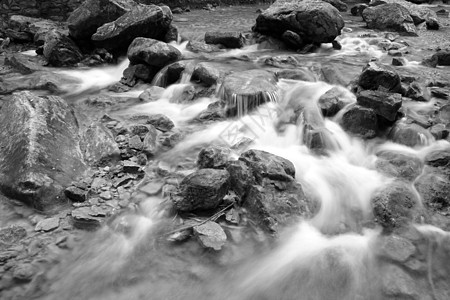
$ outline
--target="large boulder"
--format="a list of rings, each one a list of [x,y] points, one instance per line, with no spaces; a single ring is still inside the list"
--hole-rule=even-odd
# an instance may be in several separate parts
[[[390,121],[395,121],[397,113],[400,108],[402,104],[402,98],[401,94],[395,93],[390,93],[379,91],[366,90],[360,92],[357,96],[357,101],[359,105],[366,107],[371,108],[379,115],[385,118]]]
[[[134,7],[129,11],[114,21],[106,24],[97,29],[96,33],[92,37],[93,42],[99,47],[100,47],[112,50],[121,49],[126,49],[135,38],[140,37],[151,38],[159,40],[163,40],[170,27],[173,17],[170,8],[166,6],[146,5],[139,5]]]
[[[7,195],[22,201],[39,210],[45,210],[53,207],[62,201],[63,197],[60,197],[64,188],[85,170],[82,154],[78,145],[78,130],[77,121],[72,111],[68,105],[62,98],[55,96],[40,97],[26,91],[13,94],[12,99],[3,106],[0,116],[0,123],[2,127],[0,134],[0,189]]]
[[[291,31],[297,34],[307,44],[331,43],[337,36],[341,34],[341,31],[344,26],[344,22],[338,10],[330,4],[319,0],[296,0],[292,1],[284,0],[278,0],[256,18],[256,24],[253,29],[257,32],[275,37],[280,39],[286,31]]]
[[[70,36],[76,39],[89,40],[99,27],[106,23],[111,22],[115,20],[127,12],[137,4],[131,0],[87,0],[71,13],[67,20]]]
[[[56,67],[68,66],[72,66],[77,64],[81,61],[83,57],[80,50],[74,42],[67,36],[55,29],[53,29],[46,34],[45,39],[43,53],[49,64]]]
[[[410,15],[413,20],[414,24],[418,25],[418,24],[432,20],[436,20],[437,22],[437,16],[435,12],[429,8],[425,6],[414,4],[405,0],[376,0],[372,5],[377,5],[391,3],[395,3],[400,5],[407,9]]]
[[[241,116],[245,114],[260,105],[271,101],[275,102],[278,101],[278,93],[277,80],[275,75],[267,71],[259,69],[255,69],[231,74],[225,77],[219,90],[220,98],[226,103],[228,115],[236,115]]]
[[[364,10],[362,14],[364,20],[367,24],[367,27],[371,29],[390,30],[396,31],[406,35],[412,35],[417,36],[417,31],[412,18],[408,10],[404,7],[399,4],[393,3],[389,3],[371,7],[369,7]]]
[[[54,22],[50,20],[35,18],[19,15],[12,15],[9,20],[8,28],[17,32],[22,32],[28,34],[36,44],[41,45],[43,44],[45,36],[47,32],[53,29],[58,28],[58,25]]]
[[[179,50],[172,46],[163,42],[149,38],[138,37],[131,43],[128,49],[127,55],[129,60],[131,64],[137,64],[144,63],[148,65],[156,67],[161,68],[169,64],[173,63],[181,58],[181,53]]]

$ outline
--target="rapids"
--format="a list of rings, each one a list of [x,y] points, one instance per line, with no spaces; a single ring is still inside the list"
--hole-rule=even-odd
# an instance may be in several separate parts
[[[381,299],[378,276],[379,268],[374,262],[375,244],[380,235],[380,228],[366,224],[372,213],[370,203],[371,195],[393,180],[375,170],[376,152],[387,149],[417,154],[422,160],[433,149],[448,147],[448,142],[429,140],[422,147],[410,148],[380,139],[365,141],[348,135],[338,124],[343,112],[332,118],[324,118],[318,110],[311,113],[320,125],[328,141],[326,153],[318,154],[309,149],[304,137],[304,122],[293,124],[287,121],[295,105],[315,106],[320,96],[336,85],[348,95],[348,106],[356,101],[355,97],[346,87],[321,81],[316,70],[318,66],[335,66],[341,73],[343,79],[353,79],[371,58],[388,59],[377,43],[382,37],[360,37],[361,28],[354,28],[343,33],[339,40],[344,49],[337,51],[325,45],[314,54],[302,55],[248,46],[242,49],[225,51],[217,56],[200,56],[188,50],[184,41],[176,46],[195,63],[206,61],[227,65],[236,64],[244,68],[268,68],[262,63],[268,56],[291,55],[318,79],[314,82],[291,80],[280,80],[277,85],[279,96],[248,114],[240,113],[238,117],[208,124],[193,122],[196,116],[210,104],[218,100],[219,88],[213,96],[200,98],[193,103],[178,103],[179,93],[187,86],[197,84],[190,81],[192,73],[186,72],[180,82],[167,86],[158,101],[139,104],[112,112],[117,115],[139,112],[161,113],[173,120],[176,127],[182,129],[184,137],[175,147],[155,158],[158,163],[172,170],[178,170],[181,164],[194,162],[200,148],[209,145],[222,145],[230,147],[244,138],[253,140],[251,148],[267,151],[290,160],[296,167],[296,180],[302,184],[308,196],[321,201],[320,211],[310,220],[306,220],[282,232],[276,241],[268,240],[261,233],[253,234],[232,226],[227,231],[233,237],[229,246],[217,255],[200,249],[194,241],[181,246],[165,242],[164,227],[170,221],[163,205],[164,198],[150,197],[142,201],[136,211],[120,215],[98,231],[84,234],[71,252],[63,254],[62,261],[55,265],[49,273],[48,291],[39,299],[234,299],[238,300],[255,299]],[[105,88],[120,79],[129,62],[125,58],[117,66],[86,69],[59,70],[61,74],[75,78],[80,82],[63,87],[68,96],[92,94],[106,94],[136,99],[143,90],[138,88],[120,95],[108,92]],[[439,241],[449,233],[431,226],[417,224],[418,231]],[[196,38],[197,23],[182,21],[177,23],[187,38]],[[427,103],[411,103],[405,106],[412,114],[430,110],[434,100]],[[412,61],[405,68],[413,72],[421,67]],[[163,74],[155,80],[161,82]]]

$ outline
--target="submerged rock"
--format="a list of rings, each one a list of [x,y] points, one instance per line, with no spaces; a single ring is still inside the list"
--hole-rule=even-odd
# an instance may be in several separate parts
[[[384,174],[397,178],[406,180],[412,182],[422,173],[423,165],[422,161],[417,155],[410,153],[391,150],[387,150],[376,153],[378,158],[375,164],[376,169]]]
[[[404,7],[395,3],[390,4],[384,4],[373,7],[369,7],[365,9],[362,14],[364,20],[367,24],[367,27],[371,29],[390,30],[396,31],[401,33],[407,35],[417,36],[417,31],[412,18],[408,10]]]
[[[412,147],[423,145],[427,145],[435,139],[430,132],[421,126],[414,123],[408,123],[398,121],[390,131],[388,135],[388,138],[397,143]]]
[[[339,35],[344,26],[344,22],[338,10],[330,4],[323,1],[315,0],[292,1],[278,0],[256,18],[256,24],[253,29],[254,31],[281,39],[282,34],[286,31],[289,30],[299,35],[305,44],[318,43],[330,43]]]
[[[230,174],[226,170],[212,169],[201,169],[184,178],[180,185],[176,194],[171,194],[171,199],[175,207],[180,211],[189,211],[214,209],[221,203],[223,198],[228,191],[229,187]]]
[[[78,145],[78,125],[73,112],[62,98],[55,96],[38,97],[30,92],[20,92],[14,94],[12,100],[7,102],[2,108],[0,116],[0,123],[3,129],[0,134],[0,187],[4,194],[22,201],[40,210],[51,208],[62,201],[61,193],[75,178],[85,170],[83,158]]]
[[[137,64],[144,63],[150,66],[161,68],[167,65],[175,62],[181,58],[181,52],[173,46],[166,43],[149,38],[137,37],[139,38],[134,39],[128,48],[127,56],[131,64]]]
[[[202,246],[206,248],[211,248],[217,251],[221,249],[226,243],[227,237],[224,231],[220,225],[215,222],[209,221],[201,225],[197,226],[196,225],[193,229],[195,235],[198,239]]]
[[[133,7],[130,11],[126,13],[114,21],[106,24],[97,29],[96,33],[92,36],[92,40],[96,46],[108,49],[115,49],[119,50],[122,48],[126,49],[134,39],[138,37],[155,39],[159,40],[163,40],[169,28],[173,17],[169,7],[165,6],[147,5],[138,5]]]
[[[89,40],[99,27],[106,23],[111,22],[115,20],[127,12],[133,7],[137,5],[134,1],[130,0],[86,0],[75,10],[70,15],[67,20],[69,29],[69,33],[73,38],[78,39]]]

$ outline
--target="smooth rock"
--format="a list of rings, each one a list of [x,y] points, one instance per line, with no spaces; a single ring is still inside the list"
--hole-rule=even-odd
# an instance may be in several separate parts
[[[413,123],[397,122],[388,134],[388,138],[393,141],[397,143],[405,145],[410,147],[421,146],[430,144],[430,142],[434,140],[434,138],[429,131],[424,128],[423,127]]]
[[[422,161],[417,155],[410,153],[391,150],[385,150],[380,152],[376,153],[377,157],[375,164],[375,168],[383,174],[397,178],[406,180],[412,182],[422,173],[423,165]]]
[[[149,38],[137,37],[139,38],[134,39],[128,48],[127,56],[131,64],[135,64],[144,63],[148,65],[161,68],[167,65],[175,62],[181,58],[181,52],[173,46],[166,43]]]
[[[216,32],[206,32],[205,35],[205,43],[208,44],[220,44],[226,47],[227,48],[242,48],[244,45],[244,38],[240,32],[220,32],[214,31]]]
[[[323,117],[332,117],[344,107],[348,104],[353,100],[348,98],[346,93],[343,92],[341,88],[337,87],[333,87],[320,97],[318,101],[318,105],[321,110]]]
[[[59,218],[55,217],[53,218],[49,218],[42,220],[36,224],[35,231],[44,231],[46,232],[51,231],[59,227],[59,222],[60,222]]]
[[[227,237],[224,231],[220,225],[211,221],[209,221],[201,225],[197,226],[196,225],[193,229],[195,235],[198,239],[201,245],[206,248],[211,248],[217,251],[221,249],[226,243]]]

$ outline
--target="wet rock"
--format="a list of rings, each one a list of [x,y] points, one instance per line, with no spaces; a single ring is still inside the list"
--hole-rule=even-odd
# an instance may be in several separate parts
[[[446,129],[446,125],[442,124],[435,124],[429,128],[430,133],[433,135],[436,140],[445,139],[449,136],[450,131],[447,127]]]
[[[202,53],[200,52],[206,53],[217,52],[221,50],[221,49],[220,45],[215,45],[207,44],[203,42],[196,41],[192,41],[190,40],[186,46],[186,50],[187,49],[192,52],[197,53]]]
[[[7,102],[1,110],[0,123],[3,129],[0,134],[0,186],[3,193],[26,203],[40,210],[48,209],[60,203],[64,199],[60,196],[65,186],[69,185],[76,177],[86,169],[78,144],[78,127],[76,118],[68,105],[62,98],[55,96],[38,97],[30,92],[20,92],[13,94],[12,100]]]
[[[304,45],[305,47],[304,42],[300,36],[296,33],[292,31],[288,30],[286,30],[282,35],[281,37],[283,41],[294,49],[301,49]]]
[[[340,15],[338,10],[331,5],[325,2],[312,0],[296,1],[289,1],[279,0],[274,3],[267,9],[262,12],[256,19],[256,24],[253,29],[254,31],[280,39],[283,33],[287,30],[297,33],[305,42],[305,44],[314,43],[331,43],[341,32],[344,25],[344,21]]]
[[[378,0],[374,1],[376,5],[386,3],[393,3],[398,4],[402,6],[407,9],[415,25],[425,22],[433,22],[433,20],[437,22],[437,16],[435,12],[426,6],[418,5],[412,3],[404,0]],[[436,25],[439,27],[439,24]]]
[[[10,225],[12,226],[5,227],[0,229],[0,250],[3,250],[6,246],[14,244],[21,240],[27,236],[27,232],[26,229],[20,226],[16,225]]]
[[[202,63],[197,64],[193,72],[193,73],[192,77],[197,79],[209,86],[211,86],[217,84],[223,75],[220,71],[214,64],[206,62],[202,62]]]
[[[115,20],[127,12],[137,4],[131,0],[86,0],[79,7],[70,14],[67,21],[70,35],[76,39],[89,40],[99,27],[106,23],[111,22]]]
[[[138,37],[131,43],[128,49],[127,55],[129,59],[131,64],[135,64],[144,63],[148,65],[157,67],[161,68],[178,60],[181,58],[181,52],[174,47],[166,43],[149,38]]]
[[[197,116],[196,119],[200,121],[210,121],[221,120],[226,118],[226,113],[222,101],[217,101],[208,105],[208,107]]]
[[[439,168],[440,167],[445,168],[449,168],[450,166],[450,150],[449,148],[445,148],[443,149],[439,149],[429,152],[425,157],[425,164],[426,164],[430,166]]]
[[[270,101],[277,101],[278,97],[278,89],[276,85],[277,81],[275,75],[265,70],[255,69],[231,74],[225,77],[219,91],[220,98],[226,102],[226,110],[228,115],[232,116],[236,115],[240,116],[244,115],[248,112],[260,105]]]
[[[243,198],[247,193],[251,185],[255,184],[255,178],[252,170],[245,162],[241,160],[231,161],[227,164],[227,168],[226,168],[230,175],[230,184],[231,188],[239,197]]]
[[[362,14],[363,18],[366,23],[368,28],[372,29],[389,30],[393,30],[405,35],[417,36],[417,31],[412,18],[408,10],[404,7],[396,3],[387,3],[389,4],[384,4],[373,7],[369,7],[364,10]]]
[[[362,16],[362,12],[369,6],[366,4],[357,4],[351,8],[351,14],[354,16]]]
[[[59,227],[59,223],[60,221],[58,217],[53,217],[55,218],[49,218],[42,220],[36,224],[35,231],[44,231],[46,232],[51,231]]]
[[[407,64],[407,60],[405,58],[401,57],[394,57],[392,60],[392,65],[395,66],[405,66]]]
[[[209,221],[201,225],[197,226],[196,225],[193,229],[195,235],[198,239],[201,245],[206,248],[211,248],[217,251],[221,249],[226,243],[227,237],[224,231],[220,225],[211,221]]]
[[[415,182],[415,186],[421,197],[424,203],[428,206],[436,209],[446,211],[450,206],[450,180],[442,175],[431,172],[432,173],[427,173],[419,177]]]
[[[173,121],[166,116],[162,114],[135,114],[128,117],[128,120],[136,124],[145,124],[150,125],[159,130],[163,132],[171,131],[174,127],[174,125]],[[154,130],[149,130],[152,131]]]
[[[139,81],[139,79],[145,82],[151,82],[152,79],[157,72],[157,69],[147,65],[141,64],[136,64],[134,65],[130,65],[123,71],[123,75],[120,81],[123,84],[132,87],[136,85]]]
[[[382,89],[386,91],[397,93],[401,93],[401,82],[399,74],[396,71],[389,67],[375,62],[369,62],[367,66],[364,67],[362,72],[358,80],[358,84],[362,89],[369,90],[377,90]]]
[[[399,267],[394,265],[388,265],[382,269],[381,273],[385,275],[382,276],[381,288],[383,293],[387,296],[393,297],[399,299],[422,299],[420,295],[419,287],[416,282],[416,280],[403,270]]]
[[[448,104],[446,104],[441,107],[438,112],[438,117],[439,121],[445,124],[450,124],[450,105]]]
[[[95,215],[99,215],[89,207],[81,207],[74,209],[71,213],[74,227],[80,229],[89,230],[93,230],[97,229],[101,226],[103,219]]]
[[[450,50],[446,49],[448,50],[441,50],[432,55],[431,58],[424,59],[422,63],[423,64],[427,66],[434,67],[439,66],[437,65],[445,66],[449,66],[450,64]]]
[[[18,53],[13,53],[15,54],[7,54],[6,53],[4,62],[5,66],[9,66],[16,70],[22,74],[30,74],[36,71],[38,71],[42,69],[42,65],[38,63],[34,57],[32,57]]]
[[[347,4],[339,0],[323,0],[326,2],[330,4],[341,12],[346,12],[348,8]]]
[[[214,209],[221,203],[223,198],[228,191],[229,187],[230,174],[226,170],[212,169],[201,169],[184,178],[180,185],[176,194],[171,195],[171,199],[175,207],[180,211],[188,211]]]
[[[351,102],[346,96],[342,89],[338,87],[333,87],[320,97],[318,101],[318,105],[321,110],[323,117],[332,117],[345,106]]]
[[[87,192],[86,190],[76,186],[68,186],[64,191],[64,195],[65,193],[66,197],[75,202],[84,202],[87,198]]]
[[[376,169],[384,174],[397,178],[406,180],[412,182],[422,173],[423,165],[422,161],[417,155],[410,153],[403,152],[391,150],[386,150],[377,153],[377,160],[375,164]]]
[[[353,134],[362,138],[367,139],[373,138],[377,135],[378,123],[377,116],[374,110],[369,108],[362,107],[358,105],[355,105],[343,114],[341,124],[345,130]]]
[[[13,274],[13,278],[18,281],[23,282],[30,282],[33,277],[35,273],[35,269],[34,269],[33,265],[32,265],[28,263],[18,264],[14,269]]]
[[[96,33],[91,38],[98,47],[109,49],[114,49],[127,48],[129,44],[138,37],[162,40],[169,29],[173,17],[169,7],[165,6],[147,5],[138,5],[131,8],[131,10],[112,22],[105,24],[97,29]]]
[[[80,147],[83,154],[86,162],[91,165],[108,165],[117,161],[120,159],[120,151],[117,144],[114,139],[113,135],[105,128],[103,124],[99,123],[93,123],[83,132],[82,136],[83,138],[80,144]]]
[[[361,91],[357,96],[357,103],[363,107],[372,108],[376,114],[381,116],[385,118],[390,121],[395,121],[398,111],[402,105],[402,98],[401,94],[396,93],[392,93],[377,91],[365,90],[367,91]]]
[[[178,34],[178,28],[171,24],[164,37],[162,40],[163,41],[167,43],[176,42],[178,41],[179,32]]]
[[[405,96],[410,98],[415,101],[420,101],[425,102],[429,101],[430,97],[429,94],[425,88],[424,88],[416,82],[411,82],[406,90]]]
[[[224,168],[226,165],[229,157],[231,153],[230,149],[222,147],[214,146],[209,146],[211,147],[204,148],[200,151],[198,157],[197,161],[197,165],[199,169],[206,168],[211,168],[215,169],[220,168]]]
[[[79,48],[69,37],[54,29],[48,32],[45,37],[45,41],[43,51],[43,55],[47,60],[49,64],[56,67],[71,66],[78,64],[82,59],[83,57]]]
[[[373,195],[371,201],[374,215],[376,220],[383,228],[387,233],[406,225],[414,219],[415,215],[415,210],[419,202],[416,195],[411,188],[410,184],[405,183],[401,181],[394,181],[381,189]]]
[[[312,82],[316,81],[316,77],[315,76],[309,69],[305,68],[297,68],[295,69],[285,69],[279,70],[278,68],[275,72],[277,76],[277,78],[282,79],[280,78],[298,80]]]
[[[153,86],[145,90],[139,95],[139,99],[142,101],[149,102],[153,102],[158,100],[162,97],[163,93],[165,90],[164,88],[156,86]]]
[[[9,20],[8,28],[13,30],[17,32],[21,32],[27,34],[32,38],[36,45],[43,45],[44,41],[44,37],[47,32],[53,29],[58,28],[58,25],[54,21],[39,18],[35,18],[21,15],[12,15]]]
[[[388,135],[388,138],[397,143],[412,147],[423,145],[427,145],[434,139],[430,132],[421,126],[413,123],[397,122],[394,126],[390,131]]]
[[[240,32],[206,32],[205,35],[205,40],[206,44],[220,44],[226,47],[227,48],[242,48],[244,45],[244,38]]]
[[[398,262],[404,262],[413,255],[416,251],[416,249],[412,242],[407,239],[397,235],[391,235],[387,236],[380,236],[381,241],[378,242],[380,248],[379,250],[379,255],[390,260]]]

